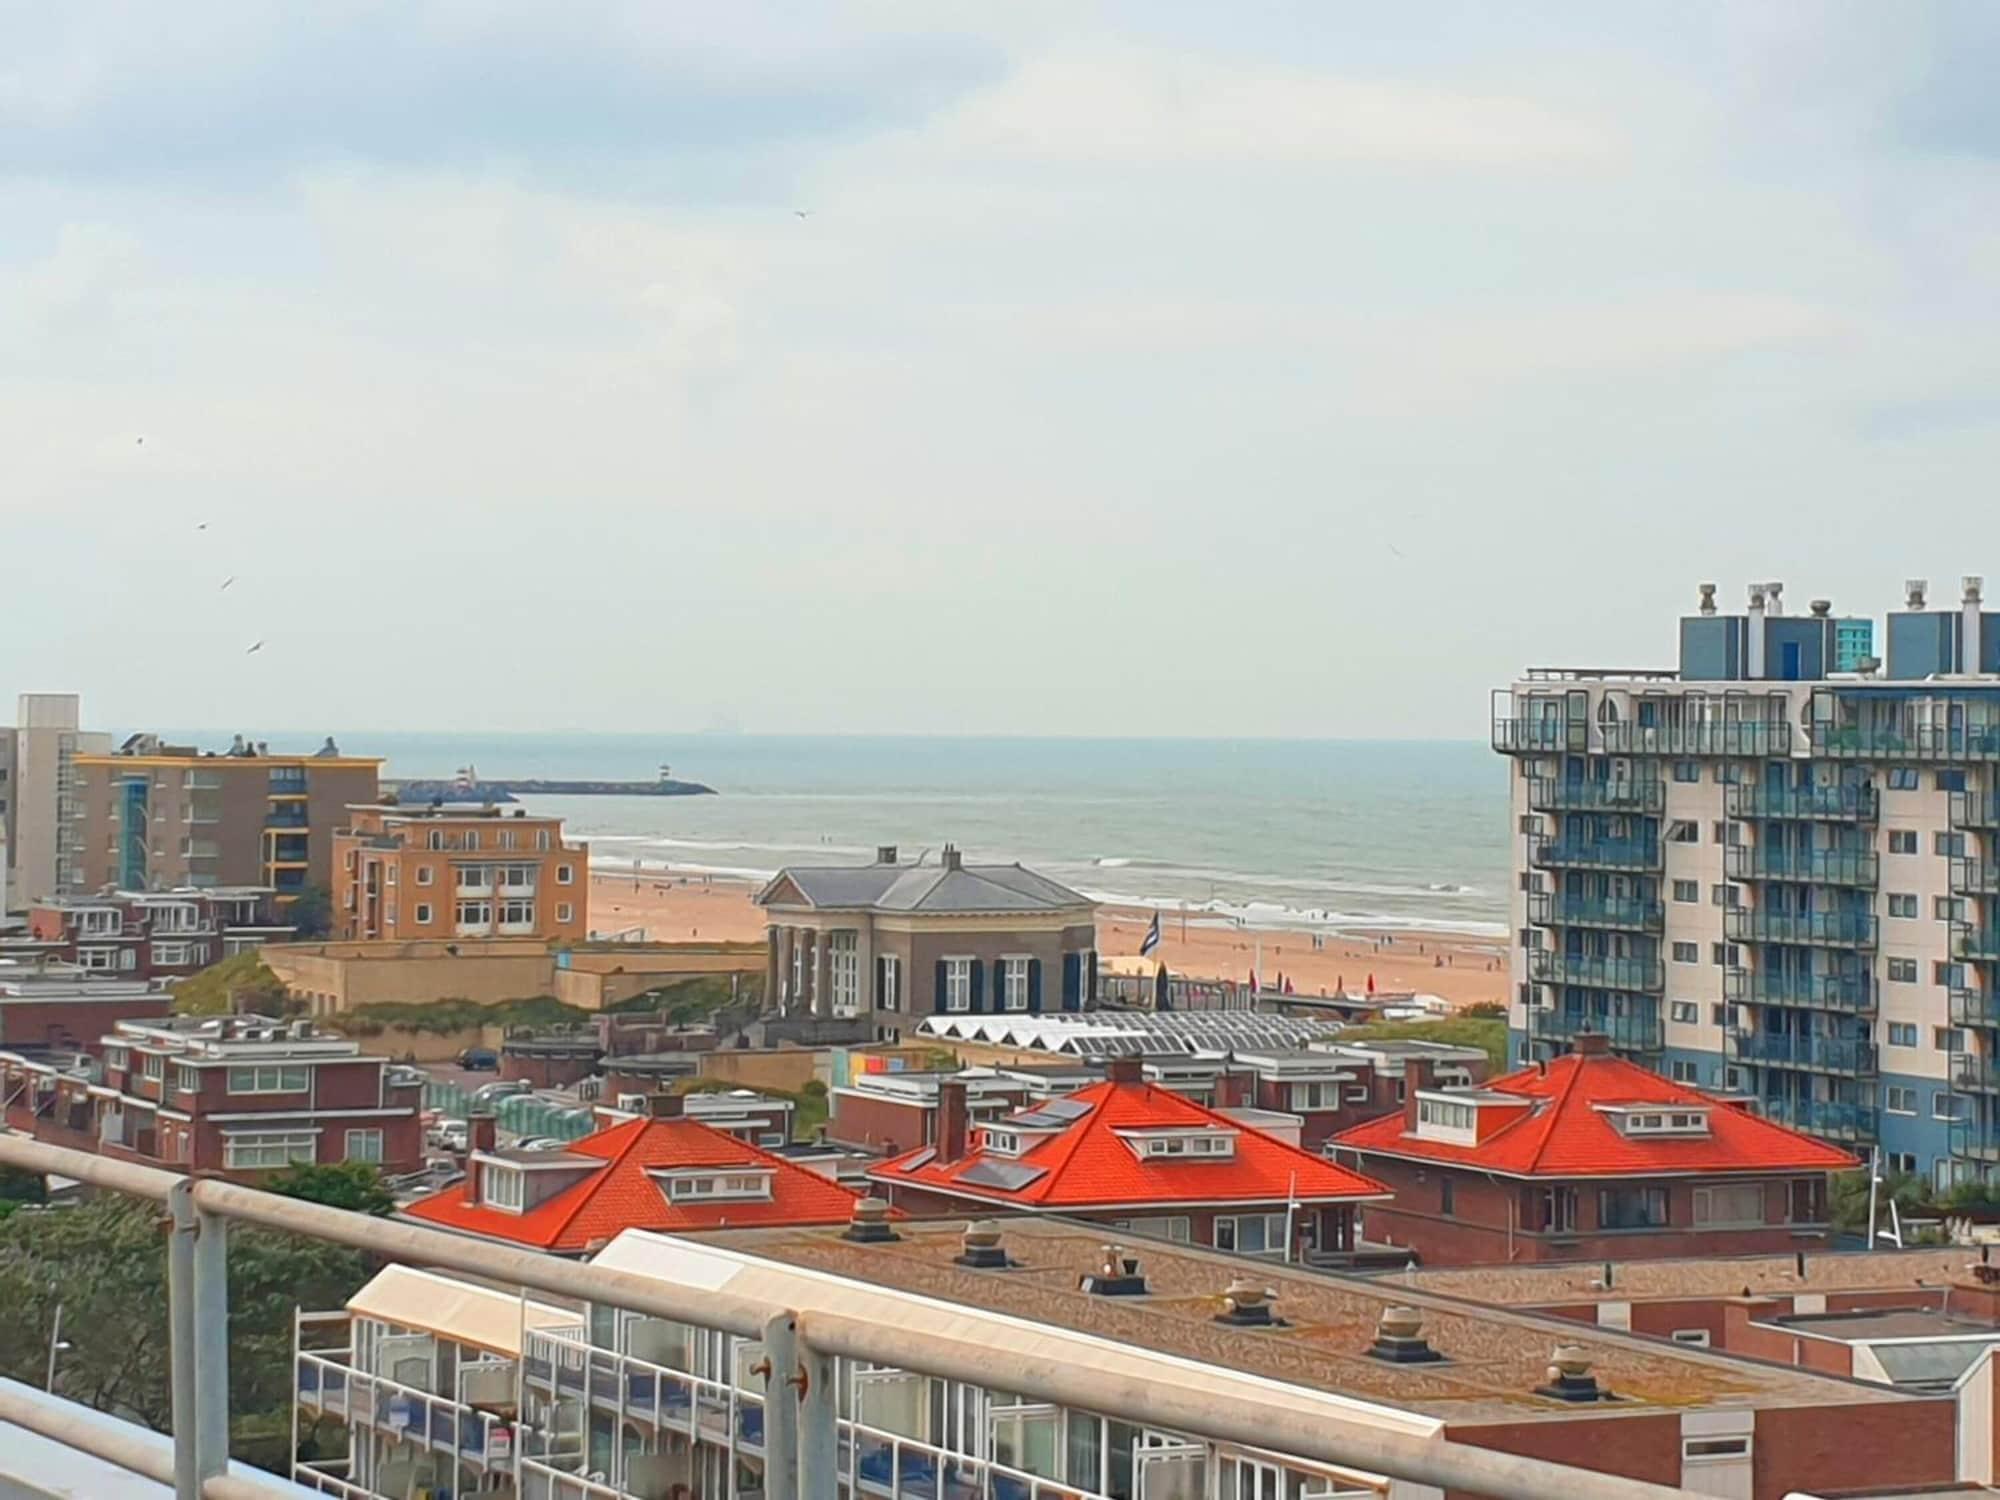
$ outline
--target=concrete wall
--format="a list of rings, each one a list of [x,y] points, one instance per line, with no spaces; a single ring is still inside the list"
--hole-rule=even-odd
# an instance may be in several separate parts
[[[621,1003],[673,979],[711,975],[742,976],[747,991],[753,980],[760,983],[766,967],[767,945],[761,942],[678,943],[669,948],[615,945],[602,948],[572,949],[559,957],[551,990],[559,1000],[586,1010],[597,1010]]]
[[[312,1015],[331,1015],[374,1002],[416,1002],[458,997],[487,1005],[554,992],[554,965],[545,943],[528,940],[470,940],[450,945],[459,949],[455,957],[443,942],[389,943],[345,942],[267,945],[262,951],[263,961],[296,997],[307,1001]]]
[[[774,1049],[719,1049],[700,1053],[700,1077],[725,1081],[732,1085],[756,1089],[775,1089],[797,1094],[813,1079],[828,1082],[829,1060],[823,1051],[799,1048]]]

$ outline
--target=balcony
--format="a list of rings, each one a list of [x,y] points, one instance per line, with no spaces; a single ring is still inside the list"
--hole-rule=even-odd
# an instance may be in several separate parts
[[[1825,1139],[1835,1141],[1864,1141],[1874,1139],[1877,1129],[1877,1112],[1873,1106],[1829,1100],[1763,1100],[1759,1107],[1764,1118]]]
[[[1816,720],[1812,728],[1813,753],[1830,758],[1902,761],[1955,762],[2000,760],[2000,727],[1964,727],[1926,726],[1911,728],[1836,724]]]
[[[1879,882],[1879,858],[1873,851],[1844,849],[1795,851],[1752,845],[1730,845],[1726,851],[1726,870],[1732,881],[1776,881],[1874,888]]]
[[[1530,921],[1539,926],[1626,930],[1659,933],[1664,928],[1664,907],[1662,902],[1631,899],[1571,897],[1547,892],[1535,892],[1530,898]]]
[[[1657,959],[1606,957],[1569,954],[1547,949],[1536,949],[1530,953],[1530,976],[1543,983],[1641,993],[1656,993],[1664,990],[1664,965]]]
[[[1988,922],[1979,924],[1953,923],[1953,954],[1957,959],[1984,962],[2000,962],[2000,925]]]
[[[1774,785],[1738,783],[1725,787],[1725,810],[1728,817],[1743,820],[1817,820],[1873,823],[1878,818],[1879,798],[1872,786],[1820,786],[1801,788]]]
[[[2000,1096],[2000,1069],[1993,1058],[1972,1053],[1959,1053],[1951,1058],[1950,1085],[1953,1092],[1964,1094],[1971,1093]]]
[[[1950,794],[1949,822],[1953,828],[1968,831],[2000,832],[2000,793],[1961,791]]]
[[[2000,896],[2000,859],[1953,858],[1950,863],[1950,889],[1954,894],[1972,896]]]
[[[1574,750],[1581,751],[1587,748],[1587,725],[1579,720],[1573,737],[1567,720],[1546,718],[1498,718],[1492,722],[1492,748],[1502,753],[1526,753]]]
[[[1592,811],[1642,813],[1658,813],[1664,805],[1664,784],[1657,778],[1607,780],[1536,778],[1530,781],[1529,806],[1538,811]]]
[[[1657,871],[1662,867],[1661,845],[1657,839],[1591,840],[1555,839],[1540,835],[1530,838],[1530,860],[1537,866],[1547,868],[1582,868]]]
[[[1873,915],[1859,912],[1791,913],[1736,907],[1725,910],[1725,934],[1731,941],[1821,946],[1872,950],[1877,944],[1877,922]]]
[[[1570,1010],[1552,1005],[1529,1009],[1529,1032],[1535,1040],[1554,1044],[1567,1052],[1578,1035],[1588,1033],[1606,1036],[1615,1051],[1637,1054],[1657,1054],[1665,1049],[1664,1029],[1657,1015],[1617,1016]]]
[[[1854,1077],[1871,1077],[1879,1073],[1879,1052],[1873,1043],[1864,1040],[1737,1031],[1729,1033],[1729,1056],[1746,1064]]]
[[[1706,722],[1662,725],[1619,723],[1600,727],[1602,748],[1608,753],[1696,756],[1778,756],[1790,753],[1792,728],[1788,721]]]
[[[297,1354],[297,1393],[299,1404],[345,1421],[370,1425],[403,1441],[453,1453],[470,1464],[493,1463],[497,1471],[511,1471],[516,1424],[443,1397],[351,1368],[345,1360],[303,1351]]]
[[[1964,1026],[2000,1027],[2000,993],[1972,986],[1954,986],[1948,989],[1949,1016],[1952,1025]]]
[[[1730,968],[1725,975],[1725,997],[1730,1003],[1781,1006],[1855,1014],[1871,1014],[1877,1008],[1872,978],[1865,974],[1799,975],[1738,968]]]
[[[269,805],[264,816],[264,826],[267,831],[292,830],[303,830],[309,828],[309,818],[304,804],[290,801],[277,801]]]

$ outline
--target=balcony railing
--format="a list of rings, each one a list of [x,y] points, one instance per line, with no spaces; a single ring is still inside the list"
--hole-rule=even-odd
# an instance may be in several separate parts
[[[1656,900],[1572,897],[1550,892],[1535,892],[1530,897],[1530,922],[1547,927],[1571,926],[1589,928],[1662,932],[1664,925],[1664,904]]]
[[[1877,944],[1877,922],[1872,914],[1841,912],[1787,913],[1735,906],[1725,911],[1725,934],[1731,941],[1873,949]]]
[[[1664,1028],[1656,1015],[1612,1015],[1570,1010],[1559,1006],[1540,1006],[1529,1009],[1529,1034],[1536,1040],[1553,1043],[1567,1049],[1578,1035],[1593,1034],[1605,1036],[1614,1050],[1638,1054],[1657,1054],[1665,1048]]]
[[[1725,973],[1725,999],[1735,1004],[1772,1005],[1830,1011],[1845,1014],[1868,1014],[1877,1009],[1873,981],[1867,974],[1796,975],[1735,967]]]
[[[1825,1139],[1839,1141],[1873,1140],[1877,1130],[1877,1111],[1871,1106],[1838,1101],[1816,1100],[1764,1100],[1759,1107],[1764,1118]]]
[[[1879,726],[1841,725],[1816,720],[1812,728],[1813,753],[1830,758],[1953,762],[2000,760],[2000,727],[1948,727],[1928,726],[1905,729]]]
[[[1845,1076],[1864,1077],[1876,1075],[1880,1067],[1877,1047],[1868,1041],[1757,1032],[1732,1031],[1729,1035],[1729,1054],[1744,1063]]]
[[[1664,965],[1657,959],[1579,955],[1548,949],[1535,949],[1530,954],[1530,976],[1543,983],[1644,993],[1658,992],[1664,989]]]
[[[1530,839],[1530,859],[1537,866],[1555,868],[1587,868],[1656,871],[1662,867],[1661,845],[1657,839],[1586,840],[1535,836]]]
[[[1788,754],[1791,746],[1792,725],[1784,721],[1748,721],[1657,725],[1624,722],[1599,726],[1601,747],[1606,753],[1702,756],[1759,756]]]
[[[1950,863],[1950,889],[1954,894],[1973,896],[2000,896],[2000,860],[1988,858],[1953,858]]]
[[[1574,778],[1534,778],[1530,783],[1530,807],[1538,811],[1588,811],[1658,813],[1664,805],[1664,785],[1658,778],[1648,777],[1633,779],[1597,780]]]
[[[1992,923],[1953,923],[1953,956],[1961,960],[1985,962],[2000,962],[2000,926]]]
[[[1799,851],[1751,845],[1730,845],[1725,855],[1727,873],[1733,881],[1779,881],[1874,888],[1879,882],[1879,858],[1873,851],[1840,849]]]
[[[1977,986],[1962,985],[1949,987],[1948,1004],[1951,1024],[1957,1026],[2000,1027],[2000,994]]]
[[[1818,786],[1802,788],[1767,784],[1735,784],[1725,787],[1725,810],[1728,817],[1744,820],[1816,820],[1874,822],[1878,817],[1879,798],[1873,786]]]
[[[2000,1069],[1993,1058],[1975,1053],[1959,1053],[1951,1058],[1950,1083],[1953,1091],[1959,1093],[2000,1094]]]
[[[518,1431],[514,1423],[468,1407],[448,1398],[352,1368],[348,1362],[301,1350],[297,1356],[297,1400],[344,1421],[366,1424],[406,1442],[453,1453],[469,1463],[511,1465]]]
[[[1588,749],[1586,725],[1580,722],[1573,738],[1567,720],[1543,718],[1496,718],[1492,724],[1492,748],[1503,753],[1530,753]]]
[[[2000,792],[1959,791],[1950,794],[1949,822],[1952,828],[1969,831],[2000,831]]]

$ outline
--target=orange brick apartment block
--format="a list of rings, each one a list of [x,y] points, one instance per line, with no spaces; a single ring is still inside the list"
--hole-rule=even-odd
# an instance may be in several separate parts
[[[393,940],[510,937],[579,940],[587,936],[588,845],[564,840],[561,818],[530,815],[525,809],[446,804],[435,806],[366,805],[349,807],[348,825],[335,833],[333,847],[334,930],[338,936],[354,939]]]

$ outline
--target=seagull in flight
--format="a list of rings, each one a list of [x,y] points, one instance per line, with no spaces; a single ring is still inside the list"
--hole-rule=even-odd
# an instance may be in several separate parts
[[[143,445],[145,440],[143,436],[139,436],[136,439],[136,445]]]
[[[801,208],[793,210],[795,217],[801,220],[809,218],[814,211]]]
[[[218,591],[225,591],[236,581],[233,574],[221,584]]]
[[[209,523],[205,522],[205,521],[197,524],[196,531],[207,531]]]
[[[247,649],[245,654],[255,654],[261,650],[266,642],[261,639]]]

